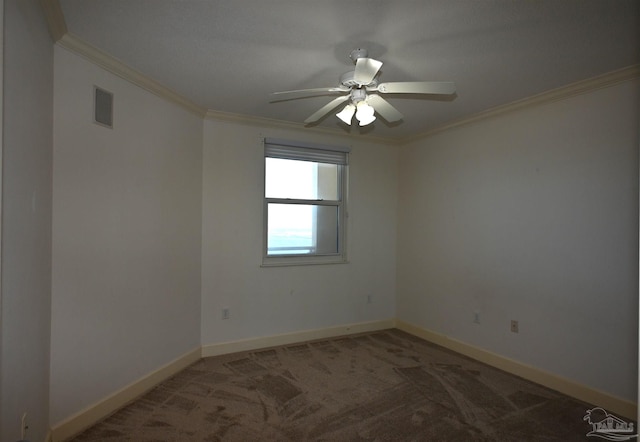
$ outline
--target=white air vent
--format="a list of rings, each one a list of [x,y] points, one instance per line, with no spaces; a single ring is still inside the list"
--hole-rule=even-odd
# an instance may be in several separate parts
[[[94,85],[94,122],[109,128],[113,128],[113,94]]]

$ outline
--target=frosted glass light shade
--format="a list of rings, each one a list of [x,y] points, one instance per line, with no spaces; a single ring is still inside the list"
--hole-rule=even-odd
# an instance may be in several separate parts
[[[362,101],[357,104],[357,111],[355,115],[358,121],[360,126],[365,126],[373,122],[376,118],[374,114],[375,112],[374,108],[369,105],[364,101]]]
[[[356,107],[352,104],[347,104],[336,116],[340,119],[345,123],[351,126],[351,122],[354,114],[356,110]]]

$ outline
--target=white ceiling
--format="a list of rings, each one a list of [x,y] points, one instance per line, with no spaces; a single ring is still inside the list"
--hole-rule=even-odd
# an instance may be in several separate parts
[[[636,0],[319,0],[117,0],[104,1],[59,0],[69,33],[100,49],[201,106],[211,110],[299,123],[333,98],[326,96],[270,103],[270,92],[337,85],[341,74],[354,68],[348,53],[359,46],[368,49],[369,56],[384,62],[380,81],[455,81],[458,93],[454,100],[431,100],[418,96],[385,96],[405,117],[400,124],[389,125],[380,119],[365,129],[343,125],[332,113],[318,125],[354,134],[363,133],[390,138],[410,137],[479,112],[595,76],[640,63],[640,2]]]

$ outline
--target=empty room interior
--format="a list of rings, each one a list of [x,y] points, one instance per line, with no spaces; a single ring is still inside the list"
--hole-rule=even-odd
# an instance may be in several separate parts
[[[636,421],[638,392],[638,162],[640,109],[640,2],[628,0],[446,1],[159,1],[2,0],[2,181],[0,329],[0,441],[62,441],[74,436],[202,358],[304,342],[395,329],[606,410],[623,419]],[[334,187],[310,198],[287,194],[299,185],[292,177],[275,198],[265,190],[270,156],[303,155],[321,150],[335,164]],[[309,230],[314,246],[276,244],[275,208],[309,208],[315,217]]]

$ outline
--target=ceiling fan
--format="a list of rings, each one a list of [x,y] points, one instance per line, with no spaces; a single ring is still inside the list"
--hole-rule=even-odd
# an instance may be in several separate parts
[[[304,122],[308,124],[316,122],[344,102],[348,102],[345,107],[335,115],[345,123],[351,125],[354,114],[360,126],[365,126],[373,122],[376,118],[375,113],[377,113],[390,123],[399,121],[403,118],[402,114],[379,94],[410,94],[451,95],[456,92],[455,84],[451,82],[396,82],[378,83],[377,79],[383,62],[368,57],[367,49],[356,49],[351,52],[350,57],[355,64],[355,70],[341,75],[339,86],[278,92],[272,93],[273,101],[280,101],[311,96],[321,94],[338,93],[343,95],[333,100],[308,117]]]

